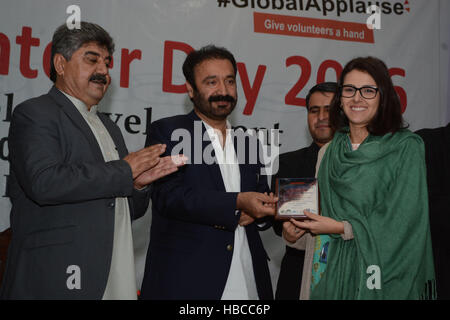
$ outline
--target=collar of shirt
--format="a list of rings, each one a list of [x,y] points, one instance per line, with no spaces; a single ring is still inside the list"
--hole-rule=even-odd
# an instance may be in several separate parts
[[[93,105],[89,110],[84,102],[75,97],[72,96],[60,90],[75,106],[77,109],[81,114],[90,115],[96,115],[97,111],[98,105]]]
[[[215,153],[216,160],[219,165],[227,164],[228,165],[234,165],[238,164],[234,148],[232,133],[232,129],[231,125],[228,120],[226,123],[226,133],[225,142],[222,147],[221,139],[223,139],[222,134],[219,129],[215,129],[206,123],[207,122],[202,121],[210,138],[212,146],[213,146]]]
[[[210,138],[211,142],[215,142],[217,138],[219,140],[218,142],[220,143],[220,139],[222,134],[220,130],[214,128],[202,120],[203,124],[204,124]],[[231,138],[231,130],[232,130],[230,122],[227,119],[226,124],[226,138],[224,146],[225,146],[227,141],[228,141],[228,138]]]

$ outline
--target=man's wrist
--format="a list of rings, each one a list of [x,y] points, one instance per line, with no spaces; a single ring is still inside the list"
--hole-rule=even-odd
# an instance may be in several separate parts
[[[133,185],[134,189],[138,191],[142,191],[144,190],[149,186],[147,185],[141,185],[134,182]]]
[[[236,200],[236,210],[242,210],[242,194],[240,191],[237,195]]]

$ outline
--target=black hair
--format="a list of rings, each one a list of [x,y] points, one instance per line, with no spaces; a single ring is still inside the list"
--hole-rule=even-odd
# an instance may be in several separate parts
[[[318,92],[327,92],[336,94],[338,90],[338,84],[335,82],[325,82],[317,84],[310,89],[306,97],[306,107],[309,112],[309,105],[310,99],[313,93]]]
[[[389,133],[394,133],[399,130],[408,127],[403,120],[400,101],[394,87],[386,64],[381,60],[377,58],[368,56],[356,58],[347,63],[340,76],[338,94],[336,94],[331,105],[329,114],[330,124],[334,130],[340,130],[348,125],[348,120],[341,108],[341,102],[342,86],[346,75],[353,70],[357,70],[369,74],[374,80],[379,90],[380,98],[380,103],[376,113],[372,120],[367,124],[367,129],[370,134],[377,135],[383,135]]]
[[[194,69],[197,65],[206,60],[217,59],[222,59],[230,61],[234,69],[235,76],[237,72],[237,66],[236,61],[232,53],[226,49],[222,47],[218,47],[214,45],[208,45],[197,50],[191,51],[188,55],[183,64],[182,70],[187,82],[196,90],[195,78],[194,73]]]

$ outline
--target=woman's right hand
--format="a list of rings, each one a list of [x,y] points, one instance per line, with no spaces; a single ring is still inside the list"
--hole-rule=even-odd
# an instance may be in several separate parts
[[[282,234],[284,239],[289,242],[291,243],[295,243],[298,239],[302,237],[306,231],[306,230],[300,228],[296,226],[290,221],[287,221],[283,223],[283,229]]]

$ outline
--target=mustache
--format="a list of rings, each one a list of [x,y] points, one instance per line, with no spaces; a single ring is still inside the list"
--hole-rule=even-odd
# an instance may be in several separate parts
[[[209,102],[215,102],[222,101],[234,103],[236,100],[235,98],[229,95],[213,95],[215,96],[210,96],[208,99]]]
[[[104,84],[107,84],[107,79],[106,75],[100,74],[95,74],[90,77],[89,81],[96,81],[100,82]]]
[[[324,121],[320,121],[316,123],[315,127],[318,127],[323,125],[330,126],[330,125],[328,120]]]

